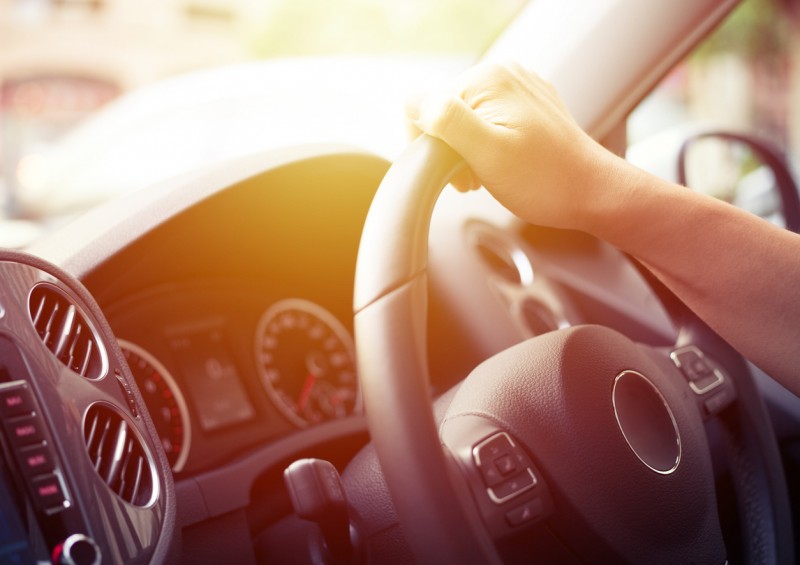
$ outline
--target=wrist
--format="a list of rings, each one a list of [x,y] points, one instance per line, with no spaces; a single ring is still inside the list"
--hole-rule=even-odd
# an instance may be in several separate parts
[[[636,188],[641,182],[641,171],[622,158],[612,153],[592,140],[592,146],[584,154],[583,165],[576,171],[578,180],[585,186],[578,192],[581,196],[575,203],[574,221],[576,228],[602,239],[610,240],[617,226],[625,220],[625,211]]]

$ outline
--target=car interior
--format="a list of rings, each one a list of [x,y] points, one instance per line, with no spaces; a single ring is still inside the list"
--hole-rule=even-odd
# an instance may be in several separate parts
[[[464,162],[443,142],[421,135],[392,162],[367,147],[328,143],[293,145],[213,163],[103,203],[22,250],[0,249],[0,406],[4,425],[0,440],[0,561],[7,563],[612,563],[793,563],[800,501],[800,400],[734,350],[638,261],[588,234],[529,225],[502,207],[485,189],[460,194],[446,183]],[[517,60],[552,80],[581,126],[613,152],[624,154],[626,117],[660,79],[737,8],[734,0],[560,2],[535,0],[525,5],[482,57],[487,61]]]

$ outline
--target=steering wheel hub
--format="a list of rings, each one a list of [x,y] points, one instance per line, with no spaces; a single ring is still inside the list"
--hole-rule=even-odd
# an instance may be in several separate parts
[[[504,351],[483,362],[465,379],[450,405],[441,428],[442,439],[451,450],[463,454],[465,432],[459,429],[463,425],[474,427],[474,417],[482,418],[508,433],[526,450],[552,491],[557,511],[549,520],[565,539],[597,539],[597,547],[592,550],[624,561],[673,562],[679,556],[705,563],[725,562],[725,549],[717,518],[713,473],[701,418],[675,366],[613,330],[600,326],[578,326],[538,336]],[[462,473],[473,472],[464,458],[460,458]],[[484,439],[479,432],[472,440],[476,443]],[[507,511],[512,511],[515,502],[510,500]],[[459,437],[457,445],[452,445],[450,439]],[[666,538],[671,544],[655,543]],[[662,556],[659,548],[668,548]]]

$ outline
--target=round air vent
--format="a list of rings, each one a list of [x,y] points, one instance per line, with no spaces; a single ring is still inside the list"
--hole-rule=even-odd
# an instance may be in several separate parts
[[[87,378],[96,379],[103,377],[107,370],[107,356],[101,341],[91,325],[76,304],[65,293],[55,286],[47,283],[40,283],[31,290],[28,306],[30,318],[43,343],[66,367]]]
[[[534,274],[530,261],[523,251],[510,242],[504,240],[491,234],[485,230],[475,230],[473,234],[474,240],[473,246],[484,263],[490,270],[511,284],[526,286],[533,282]]]
[[[157,497],[157,487],[152,461],[139,436],[125,418],[109,405],[96,402],[87,411],[84,423],[84,436],[88,454],[98,474],[114,493],[127,502],[135,506],[144,507],[150,505]]]
[[[551,310],[541,302],[533,298],[526,298],[521,306],[521,311],[522,317],[527,327],[534,336],[537,336],[549,332],[558,328],[558,324]]]

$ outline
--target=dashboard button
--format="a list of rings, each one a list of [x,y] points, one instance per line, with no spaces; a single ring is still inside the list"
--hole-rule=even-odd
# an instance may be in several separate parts
[[[50,472],[55,468],[53,448],[46,444],[42,444],[20,449],[17,453],[17,457],[23,474],[31,476]]]
[[[93,539],[83,534],[73,534],[55,548],[53,555],[53,563],[56,565],[99,565],[102,561],[102,553],[99,547]]]
[[[20,418],[7,423],[6,427],[12,443],[18,448],[40,443],[44,440],[43,421],[37,416],[29,416]]]
[[[39,508],[44,511],[50,511],[66,507],[66,498],[60,478],[55,474],[52,473],[31,479],[30,484],[33,492],[34,500]]]
[[[35,411],[33,398],[31,392],[27,387],[21,386],[0,391],[0,413],[5,417],[13,417],[32,413]]]

